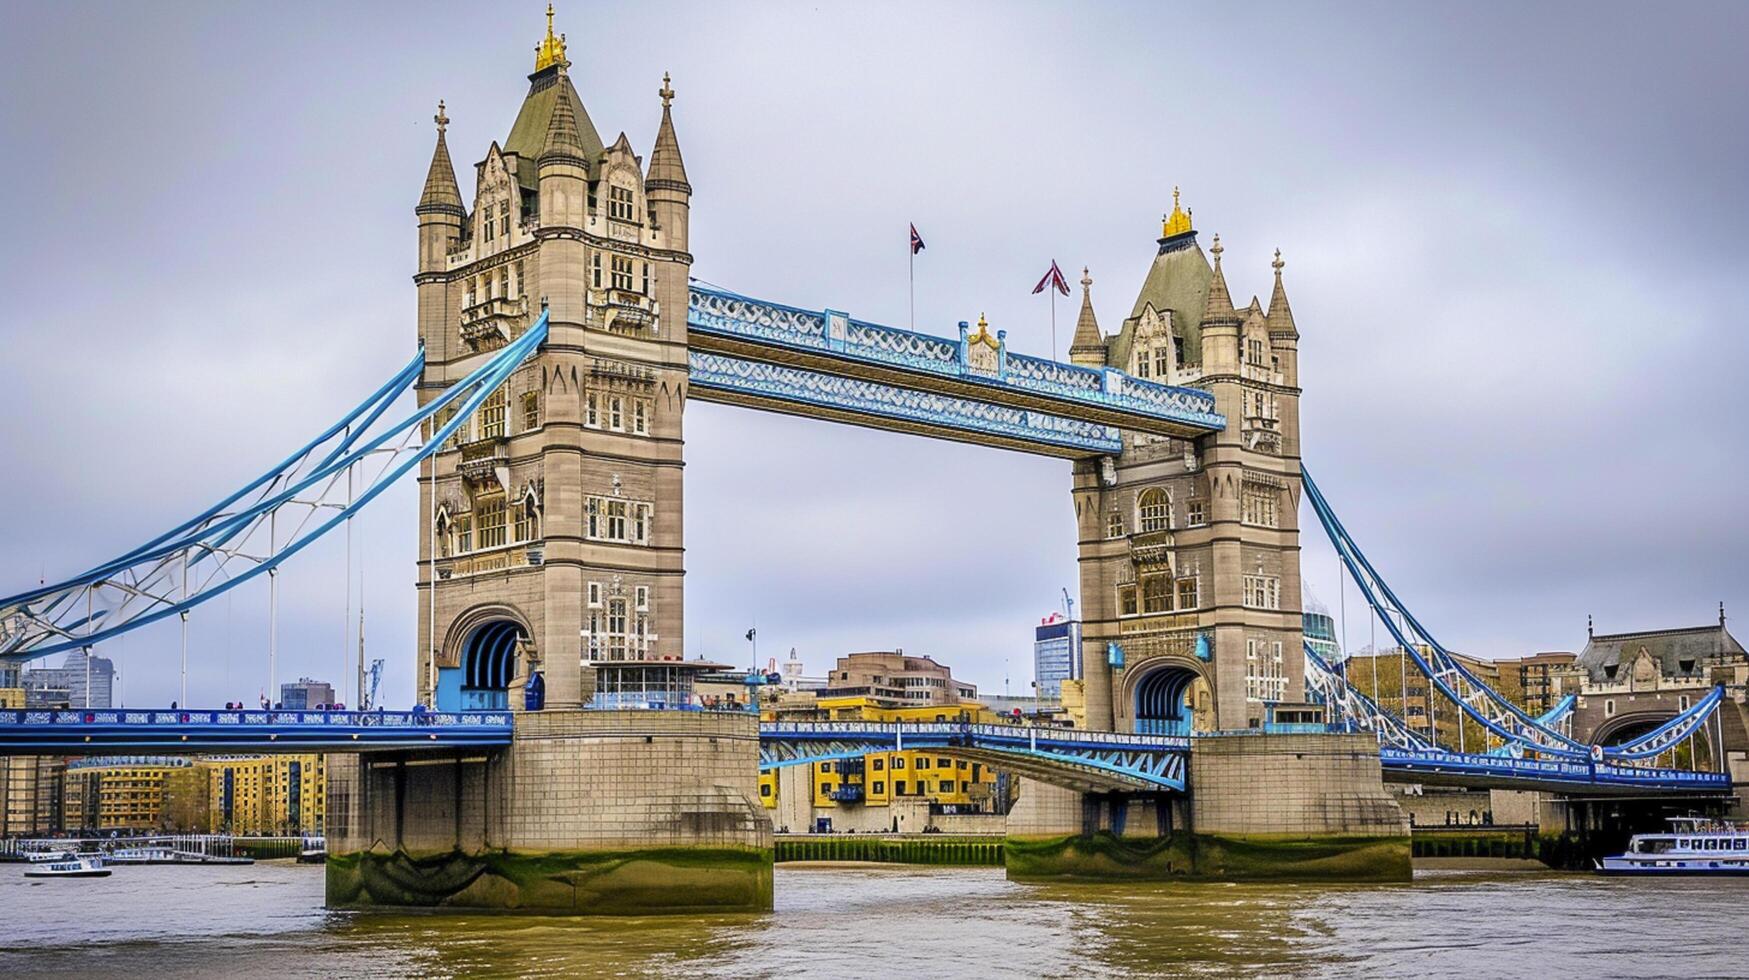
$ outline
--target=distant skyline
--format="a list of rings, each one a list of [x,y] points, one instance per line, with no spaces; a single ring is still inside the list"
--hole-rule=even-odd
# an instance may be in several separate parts
[[[1542,3],[1528,8],[1262,4],[1233,9],[1151,4],[587,4],[560,2],[575,83],[604,139],[622,132],[648,158],[663,71],[673,73],[674,119],[692,185],[694,275],[751,295],[905,324],[909,224],[929,243],[916,260],[917,328],[945,336],[982,314],[1024,353],[1050,350],[1049,307],[1029,290],[1054,258],[1073,282],[1089,267],[1101,327],[1115,332],[1137,294],[1176,185],[1206,245],[1219,232],[1235,301],[1266,292],[1277,246],[1300,333],[1305,463],[1385,577],[1447,647],[1492,658],[1582,647],[1588,613],[1600,632],[1697,625],[1749,608],[1741,495],[1749,333],[1736,306],[1749,253],[1749,120],[1740,109],[1749,6]],[[406,360],[414,345],[415,216],[441,97],[464,196],[473,197],[472,164],[509,131],[544,23],[544,3],[315,5],[97,4],[13,5],[0,44],[1,185],[0,416],[6,419],[0,595],[73,573],[136,545],[230,491],[343,411]],[[1077,586],[1066,462],[695,403],[686,412],[687,655],[745,664],[755,623],[761,662],[797,648],[812,673],[854,650],[927,652],[988,693],[1030,690],[1032,627]],[[371,657],[386,658],[385,701],[404,705],[413,692],[415,490],[408,481],[356,522]],[[279,680],[330,679],[353,700],[343,542],[326,540],[295,559],[282,577]],[[267,597],[252,584],[197,610],[191,625],[191,703],[252,702],[266,685]],[[103,646],[137,705],[177,698],[177,629],[169,622]],[[1305,578],[1358,650],[1370,635],[1308,508],[1301,511]],[[1060,356],[1079,291],[1057,309]]]

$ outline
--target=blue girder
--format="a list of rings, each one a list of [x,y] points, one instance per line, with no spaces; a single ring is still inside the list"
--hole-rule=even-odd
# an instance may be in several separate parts
[[[366,750],[408,750],[506,747],[512,742],[513,720],[510,711],[473,712],[65,709],[0,711],[0,755],[237,752],[350,752]]]
[[[890,723],[851,721],[843,722],[766,722],[761,725],[760,769],[769,770],[794,765],[855,757],[871,753],[923,749],[951,752],[956,749],[994,759],[1005,758],[1071,774],[1101,773],[1133,788],[1184,791],[1186,784],[1185,766],[1190,744],[1188,737],[1147,735],[961,722]]]

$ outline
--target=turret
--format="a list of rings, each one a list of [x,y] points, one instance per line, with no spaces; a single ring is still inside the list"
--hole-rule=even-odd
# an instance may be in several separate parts
[[[669,74],[664,72],[664,86],[658,92],[662,102],[662,115],[645,182],[646,195],[654,221],[665,238],[666,247],[678,251],[687,251],[691,187],[687,179],[683,160],[671,118],[671,103],[675,94],[671,87]]]
[[[1282,277],[1283,261],[1278,247],[1271,265],[1274,271],[1274,287],[1266,319],[1272,348],[1279,360],[1282,383],[1290,387],[1298,387],[1297,364],[1297,342],[1299,336],[1285,292]]]
[[[568,62],[557,61],[558,87],[538,161],[540,223],[543,228],[563,227],[581,229],[587,221],[589,159],[578,128],[575,112],[567,95],[568,84],[566,78]]]
[[[461,237],[466,215],[446,141],[446,129],[449,119],[446,114],[444,103],[440,100],[437,114],[433,117],[438,129],[436,144],[423,191],[415,210],[419,225],[419,258],[418,269],[420,273],[445,271],[450,243]]]
[[[1103,367],[1107,360],[1107,344],[1098,326],[1090,295],[1091,277],[1088,269],[1084,267],[1083,276],[1080,282],[1083,287],[1083,301],[1069,352],[1070,359],[1073,364],[1091,367]]]
[[[1224,250],[1218,234],[1213,237],[1210,253],[1213,258],[1212,276],[1200,325],[1200,341],[1203,376],[1236,375],[1239,367],[1239,329],[1243,319],[1233,306],[1222,267],[1222,254]]]

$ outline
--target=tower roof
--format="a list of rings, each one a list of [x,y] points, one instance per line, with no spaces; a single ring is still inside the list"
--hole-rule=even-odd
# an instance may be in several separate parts
[[[671,119],[671,103],[675,94],[671,87],[669,74],[665,71],[663,88],[658,93],[662,101],[662,116],[651,157],[647,176],[650,182],[664,182],[690,192],[683,160]]]
[[[1272,296],[1268,309],[1267,324],[1272,337],[1278,336],[1298,338],[1297,330],[1285,292],[1282,277],[1282,271],[1284,264],[1279,247],[1275,252],[1272,266],[1274,273],[1274,284]]]
[[[1163,316],[1170,310],[1173,336],[1182,339],[1184,364],[1201,363],[1199,323],[1205,307],[1212,273],[1207,259],[1197,242],[1192,213],[1182,207],[1175,188],[1174,207],[1163,223],[1163,236],[1158,242],[1159,248],[1130,314],[1112,341],[1110,364],[1127,364],[1135,328],[1144,310],[1150,305]]]
[[[553,35],[551,28],[552,11],[549,4],[547,38],[537,45],[536,70],[528,76],[530,87],[502,148],[504,152],[528,161],[537,161],[544,149],[555,107],[561,100],[568,105],[585,165],[592,167],[602,151],[603,143],[568,75],[564,35]],[[532,190],[538,183],[535,168],[518,166],[517,171],[518,182]]]
[[[453,213],[465,218],[465,210],[456,179],[453,165],[447,146],[445,132],[449,120],[445,112],[444,102],[440,101],[434,120],[437,124],[438,134],[435,148],[422,194],[416,209],[420,214],[428,211]]]
[[[1072,361],[1079,354],[1096,354],[1103,363],[1106,348],[1106,341],[1098,326],[1094,309],[1091,303],[1090,290],[1092,280],[1088,269],[1084,267],[1083,276],[1080,282],[1083,287],[1083,300],[1069,352]]]

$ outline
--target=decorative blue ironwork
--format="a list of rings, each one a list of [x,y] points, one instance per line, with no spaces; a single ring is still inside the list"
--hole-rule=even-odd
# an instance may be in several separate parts
[[[713,390],[795,404],[833,409],[873,417],[1025,442],[1055,451],[1067,449],[1094,455],[1121,452],[1121,439],[1116,429],[1039,412],[1011,408],[965,398],[920,391],[782,365],[694,351],[689,354],[690,382],[694,390]]]
[[[742,338],[789,349],[815,352],[1003,389],[1046,395],[1073,403],[1093,405],[1209,431],[1225,428],[1225,418],[1216,411],[1212,393],[1135,378],[1115,369],[1079,366],[1008,352],[1003,341],[995,371],[973,365],[963,342],[854,319],[835,311],[814,312],[693,284],[689,295],[688,331]]]
[[[187,610],[274,569],[316,539],[339,526],[442,445],[545,339],[548,319],[544,312],[534,325],[471,373],[406,417],[391,424],[379,424],[396,399],[420,377],[423,352],[366,401],[274,469],[184,524],[113,560],[66,581],[0,599],[0,661],[23,661],[89,646]]]
[[[873,752],[903,751],[909,749],[954,750],[1051,770],[1080,779],[1099,777],[1128,788],[1183,791],[1186,785],[1185,764],[1190,742],[1185,736],[1142,735],[1035,727],[965,723],[769,722],[761,724],[760,769],[769,770],[794,765],[858,757]]]
[[[0,754],[163,753],[235,751],[262,752],[347,752],[369,749],[486,748],[510,745],[513,727],[511,712],[196,710],[69,709],[0,711]]]

